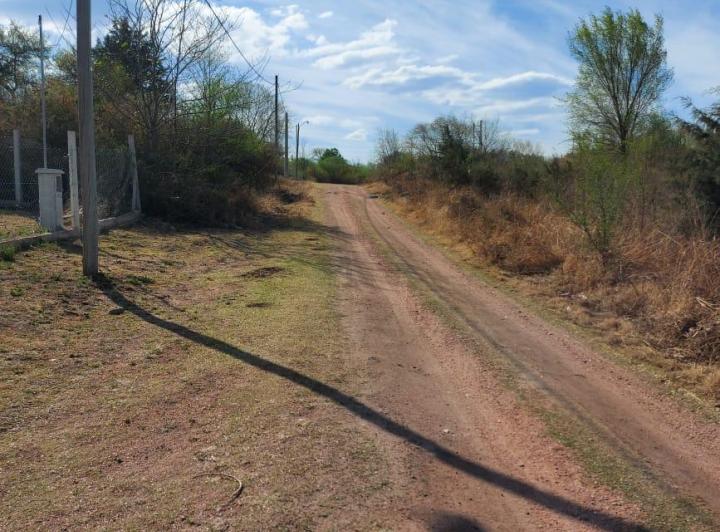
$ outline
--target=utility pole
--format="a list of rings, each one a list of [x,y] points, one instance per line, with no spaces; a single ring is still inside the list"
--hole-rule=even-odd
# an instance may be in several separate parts
[[[299,122],[296,126],[296,139],[295,162],[295,179],[299,178],[298,170],[299,154],[299,147],[300,129],[300,125]]]
[[[83,223],[82,228],[83,270],[84,275],[90,277],[97,275],[98,271],[98,232],[95,145],[92,77],[91,70],[91,11],[90,0],[77,0],[76,6],[77,24],[77,62],[79,129],[80,136],[79,151],[79,166],[82,188]]]
[[[285,147],[284,170],[284,176],[287,180],[289,172],[289,127],[288,122],[289,120],[287,111],[285,113]]]
[[[278,100],[279,92],[279,88],[278,75],[275,75],[275,91],[274,100],[275,134],[274,140],[275,148],[275,153],[279,155],[279,104]],[[276,181],[278,173],[276,167],[274,172]]]
[[[299,156],[300,134],[300,129],[302,125],[309,124],[309,121],[305,120],[305,121],[301,123],[297,123],[296,128],[296,150],[295,155],[296,153],[295,166],[295,177],[298,178],[298,168]],[[304,151],[303,154],[304,156]]]
[[[279,152],[279,117],[278,112],[279,114],[278,96],[279,92],[278,87],[279,89],[278,82],[278,75],[275,75],[275,96],[274,103],[275,125],[275,146],[277,151]]]
[[[484,142],[483,137],[483,120],[480,120],[479,125],[480,132],[479,135],[479,147],[481,152],[484,152],[484,148],[483,143]]]
[[[40,43],[40,58],[41,98],[41,115],[42,125],[43,147],[43,168],[48,169],[47,154],[47,132],[46,109],[45,83],[44,62],[44,57],[45,53],[44,44],[42,20],[42,15],[38,15],[38,19]]]

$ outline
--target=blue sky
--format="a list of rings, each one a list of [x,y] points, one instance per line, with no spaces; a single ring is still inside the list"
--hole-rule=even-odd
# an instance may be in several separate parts
[[[696,0],[691,3],[668,0],[609,1],[515,0],[396,1],[362,0],[335,2],[320,0],[291,3],[268,1],[212,0],[239,24],[233,36],[249,57],[270,56],[266,72],[268,79],[277,72],[283,81],[302,82],[301,88],[284,95],[294,121],[307,120],[311,123],[302,129],[308,152],[314,147],[337,146],[348,159],[364,161],[373,158],[377,128],[394,128],[403,134],[419,121],[427,121],[441,114],[451,113],[499,120],[503,129],[540,146],[546,154],[566,151],[566,120],[559,98],[570,88],[577,69],[567,50],[567,33],[582,16],[601,11],[606,4],[616,9],[638,8],[649,20],[655,12],[664,15],[669,62],[676,72],[675,81],[665,98],[664,107],[682,113],[679,97],[688,96],[703,106],[712,100],[707,90],[720,84],[720,0]],[[0,24],[12,18],[30,26],[36,23],[37,14],[43,13],[51,44],[64,24],[66,10],[71,0],[0,0]],[[107,0],[93,0],[93,20],[98,34],[106,24]],[[228,49],[231,61],[242,64],[241,58]]]

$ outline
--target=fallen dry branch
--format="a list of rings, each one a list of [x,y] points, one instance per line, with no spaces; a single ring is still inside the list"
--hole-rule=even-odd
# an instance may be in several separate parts
[[[226,507],[233,503],[240,495],[242,493],[244,486],[241,480],[234,476],[226,473],[210,472],[208,473],[202,473],[194,476],[193,479],[204,477],[217,477],[226,478],[232,480],[237,483],[237,489],[233,493],[229,499],[221,507]]]

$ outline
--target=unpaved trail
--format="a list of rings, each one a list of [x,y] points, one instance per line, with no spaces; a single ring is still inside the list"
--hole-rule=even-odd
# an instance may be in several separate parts
[[[327,224],[336,230],[337,264],[341,282],[343,325],[352,347],[347,360],[370,376],[361,399],[371,410],[362,416],[393,458],[397,515],[387,518],[404,529],[469,530],[526,530],[639,529],[648,516],[621,496],[589,480],[569,451],[546,435],[543,423],[518,405],[515,394],[501,384],[491,363],[416,299],[408,278],[443,303],[450,316],[488,349],[508,359],[526,382],[606,442],[627,460],[658,475],[658,483],[703,501],[716,515],[720,513],[720,431],[715,424],[701,422],[633,374],[592,351],[557,328],[528,313],[500,293],[469,276],[438,251],[416,238],[406,227],[358,187],[328,185],[320,189],[327,209]]]

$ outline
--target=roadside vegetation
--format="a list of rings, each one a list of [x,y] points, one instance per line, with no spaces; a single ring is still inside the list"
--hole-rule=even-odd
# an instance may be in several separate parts
[[[259,75],[261,64],[244,70],[231,66],[221,51],[228,38],[223,28],[234,29],[236,21],[210,16],[199,2],[170,3],[159,0],[145,2],[111,0],[109,30],[93,47],[94,94],[96,134],[99,150],[126,145],[128,133],[136,137],[143,211],[169,220],[217,225],[242,224],[260,210],[255,197],[275,185],[277,170],[281,170],[280,155],[274,147],[274,89]],[[58,47],[41,50],[38,34],[12,22],[0,26],[0,134],[9,139],[13,129],[20,129],[24,138],[40,139],[38,56],[44,52],[47,62],[47,94],[48,146],[64,149],[68,130],[78,131],[76,103],[76,61],[73,42],[60,42]],[[12,168],[12,152],[7,151],[8,161],[0,160],[2,167]]]
[[[367,164],[349,162],[340,152],[337,148],[315,148],[310,158],[300,157],[296,160],[290,160],[291,176],[301,179],[306,179],[322,183],[351,184],[360,184],[368,181],[372,166]]]
[[[666,113],[660,106],[661,97],[674,77],[666,62],[662,16],[648,24],[637,11],[617,12],[608,9],[579,23],[569,36],[570,51],[580,65],[575,88],[566,96],[572,147],[567,155],[548,159],[530,144],[516,141],[502,132],[499,123],[447,115],[417,126],[402,139],[395,131],[382,131],[378,139],[376,177],[386,184],[385,190],[402,210],[455,245],[468,250],[476,261],[498,268],[500,275],[526,278],[526,285],[550,297],[575,322],[604,330],[611,344],[628,347],[640,359],[668,370],[674,379],[720,402],[720,194],[720,103],[701,110],[686,102],[695,120],[685,121]]]

